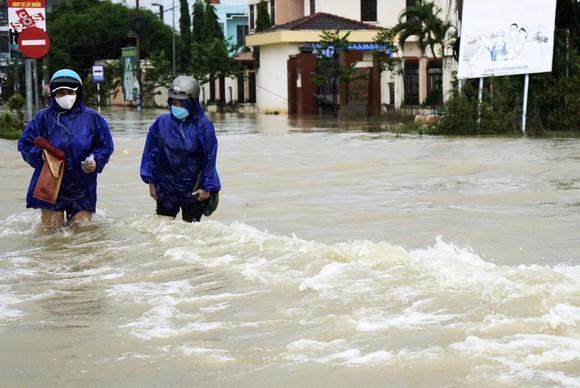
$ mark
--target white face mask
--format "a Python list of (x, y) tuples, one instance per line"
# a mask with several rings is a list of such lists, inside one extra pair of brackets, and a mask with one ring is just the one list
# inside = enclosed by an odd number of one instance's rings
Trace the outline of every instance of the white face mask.
[(56, 97), (56, 101), (57, 103), (62, 109), (69, 110), (72, 108), (76, 100), (76, 95), (65, 95), (61, 97)]

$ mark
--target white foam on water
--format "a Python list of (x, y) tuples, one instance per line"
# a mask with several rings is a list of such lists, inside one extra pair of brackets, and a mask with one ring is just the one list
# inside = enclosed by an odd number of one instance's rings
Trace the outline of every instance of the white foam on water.
[(386, 363), (392, 361), (395, 357), (392, 352), (385, 351), (382, 350), (374, 352), (361, 356), (353, 357), (347, 360), (344, 364), (351, 366), (363, 366), (375, 364), (379, 364)]
[(389, 329), (408, 330), (412, 330), (424, 327), (441, 325), (439, 324), (450, 321), (459, 316), (456, 314), (439, 314), (414, 311), (407, 309), (402, 314), (392, 315), (388, 315), (383, 317), (379, 316), (357, 321), (356, 329), (361, 332), (365, 332), (380, 331)]
[(451, 344), (449, 349), (460, 353), (460, 357), (469, 357), (477, 367), (471, 372), (484, 378), (495, 380), (503, 384), (517, 384), (523, 381), (531, 381), (549, 383), (566, 382), (566, 385), (580, 386), (580, 376), (569, 375), (554, 369), (562, 365), (580, 364), (580, 339), (553, 335), (535, 334), (518, 334), (501, 338), (484, 338), (472, 336), (467, 337), (465, 341)]
[(8, 293), (7, 291), (0, 288), (0, 325), (4, 324), (19, 318), (23, 315), (22, 311), (18, 310), (14, 306), (24, 301), (16, 296), (16, 295)]
[(183, 345), (178, 348), (180, 352), (189, 357), (199, 357), (213, 361), (219, 363), (231, 362), (236, 360), (234, 357), (230, 356), (228, 351), (221, 349), (211, 349), (198, 347), (194, 347), (186, 345)]
[(547, 321), (551, 328), (555, 330), (564, 327), (576, 327), (578, 322), (580, 322), (580, 307), (572, 306), (568, 304), (559, 304), (551, 309), (549, 313), (543, 317)]
[(220, 329), (226, 327), (223, 322), (204, 322), (198, 314), (192, 314), (184, 313), (176, 307), (171, 305), (159, 305), (144, 313), (140, 318), (133, 322), (119, 326), (123, 329), (128, 329), (133, 336), (143, 340), (150, 340), (156, 338), (169, 338), (182, 336), (194, 332), (205, 332)]

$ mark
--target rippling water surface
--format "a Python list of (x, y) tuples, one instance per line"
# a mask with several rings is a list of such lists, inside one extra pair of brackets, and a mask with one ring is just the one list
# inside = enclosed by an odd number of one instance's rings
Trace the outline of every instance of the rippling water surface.
[(290, 120), (281, 116), (214, 116), (220, 144), (218, 165), (224, 187), (218, 212), (196, 225), (156, 218), (151, 200), (137, 173), (146, 130), (157, 112), (106, 111), (116, 143), (116, 152), (99, 180), (99, 209), (93, 226), (50, 233), (39, 231), (37, 214), (24, 208), (24, 195), (32, 171), (20, 158), (14, 141), (0, 141), (0, 344), (0, 386), (317, 386), (580, 386), (580, 140), (574, 139), (438, 138), (355, 131), (356, 123)]

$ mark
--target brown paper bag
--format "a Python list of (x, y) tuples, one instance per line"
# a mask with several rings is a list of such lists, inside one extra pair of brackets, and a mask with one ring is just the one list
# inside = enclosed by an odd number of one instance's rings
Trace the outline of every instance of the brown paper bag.
[(45, 150), (42, 150), (45, 157), (45, 161), (35, 188), (33, 193), (33, 197), (40, 200), (53, 204), (56, 203), (63, 177), (65, 168), (65, 161), (57, 158)]

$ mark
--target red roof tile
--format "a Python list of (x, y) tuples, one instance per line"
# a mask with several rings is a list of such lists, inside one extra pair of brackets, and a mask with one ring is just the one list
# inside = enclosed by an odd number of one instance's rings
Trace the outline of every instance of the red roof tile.
[(352, 30), (370, 30), (381, 29), (381, 27), (346, 18), (331, 14), (319, 12), (281, 25), (275, 25), (261, 32), (269, 32), (281, 30)]

